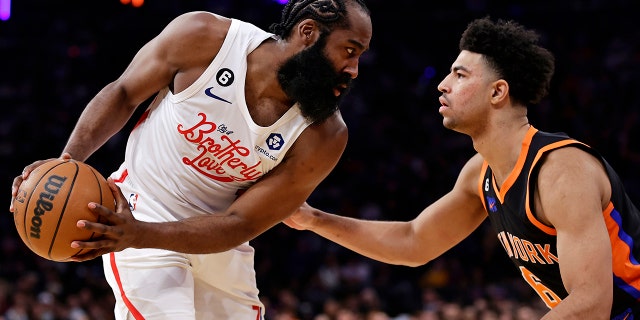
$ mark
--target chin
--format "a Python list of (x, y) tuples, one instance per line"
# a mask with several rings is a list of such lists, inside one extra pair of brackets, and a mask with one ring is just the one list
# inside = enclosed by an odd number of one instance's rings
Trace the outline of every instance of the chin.
[(451, 130), (455, 130), (455, 123), (451, 120), (445, 117), (444, 117), (442, 121), (442, 123), (444, 127)]

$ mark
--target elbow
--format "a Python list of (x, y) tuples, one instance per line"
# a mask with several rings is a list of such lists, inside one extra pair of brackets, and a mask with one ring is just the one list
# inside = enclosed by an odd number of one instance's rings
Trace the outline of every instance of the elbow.
[(404, 265), (410, 267), (419, 267), (424, 265), (430, 262), (432, 260), (428, 259), (423, 259), (425, 260), (413, 260), (405, 262)]
[(424, 263), (416, 262), (412, 261), (410, 262), (406, 262), (401, 265), (403, 265), (409, 267), (416, 268), (421, 266), (425, 264), (426, 264), (426, 262)]
[(432, 258), (419, 255), (410, 255), (408, 256), (403, 257), (400, 259), (393, 259), (392, 258), (391, 263), (404, 266), (411, 267), (419, 267), (424, 265), (432, 261), (433, 260)]

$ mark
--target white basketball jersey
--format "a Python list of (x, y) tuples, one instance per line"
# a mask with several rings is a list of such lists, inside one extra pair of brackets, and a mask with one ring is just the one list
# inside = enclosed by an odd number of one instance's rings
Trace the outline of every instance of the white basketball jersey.
[(213, 214), (223, 211), (236, 199), (239, 191), (247, 188), (282, 161), (287, 151), (310, 123), (303, 117), (297, 105), (291, 108), (271, 126), (261, 127), (253, 122), (245, 102), (245, 83), (248, 54), (272, 35), (249, 23), (233, 19), (227, 36), (219, 52), (205, 71), (190, 87), (177, 94), (172, 94), (168, 88), (160, 91), (130, 135), (126, 149), (125, 159), (119, 170), (111, 176), (127, 190), (130, 204), (136, 215), (135, 205), (139, 195), (154, 205), (135, 216), (143, 220), (154, 221), (180, 220), (194, 215)]

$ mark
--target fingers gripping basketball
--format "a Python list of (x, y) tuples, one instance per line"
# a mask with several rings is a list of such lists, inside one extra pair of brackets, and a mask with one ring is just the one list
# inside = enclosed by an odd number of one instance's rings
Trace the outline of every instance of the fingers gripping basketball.
[(76, 228), (77, 220), (98, 221), (98, 217), (89, 210), (87, 206), (89, 202), (98, 203), (110, 209), (115, 210), (115, 200), (105, 178), (96, 170), (85, 163), (73, 160), (66, 160), (56, 159), (47, 162), (36, 168), (20, 186), (18, 193), (14, 201), (14, 220), (18, 233), (25, 244), (35, 253), (44, 258), (55, 261), (66, 261), (70, 258), (84, 253), (87, 249), (76, 249), (69, 246), (73, 240), (89, 240), (95, 236), (92, 232)]

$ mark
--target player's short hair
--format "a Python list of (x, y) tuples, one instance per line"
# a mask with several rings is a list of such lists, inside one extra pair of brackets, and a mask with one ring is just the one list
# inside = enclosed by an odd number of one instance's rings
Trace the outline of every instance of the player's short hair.
[(482, 54), (492, 69), (503, 79), (509, 83), (510, 93), (511, 98), (517, 102), (526, 105), (539, 103), (548, 93), (555, 66), (555, 58), (549, 51), (538, 44), (539, 34), (532, 30), (527, 29), (516, 22), (501, 20), (494, 22), (488, 17), (471, 21), (463, 33), (459, 45), (459, 49)]

